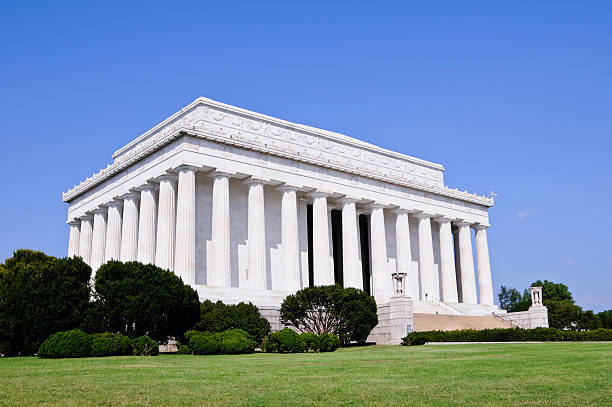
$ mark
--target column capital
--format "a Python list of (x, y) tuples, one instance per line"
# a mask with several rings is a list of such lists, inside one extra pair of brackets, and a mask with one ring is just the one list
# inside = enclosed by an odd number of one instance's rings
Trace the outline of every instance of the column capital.
[(372, 211), (376, 209), (384, 209), (388, 207), (388, 204), (380, 202), (374, 202), (367, 204), (365, 207)]
[(442, 225), (443, 224), (450, 223), (454, 221), (454, 219), (452, 218), (447, 217), (443, 216), (436, 216), (438, 217), (434, 217), (433, 220)]
[(76, 218), (72, 220), (67, 222), (68, 225), (73, 226), (80, 226), (80, 224), (81, 220), (78, 218)]
[(243, 182), (248, 185), (254, 184), (253, 185), (265, 184), (268, 182), (270, 182), (270, 180), (265, 178), (254, 176), (250, 176), (243, 180)]
[(392, 208), (392, 212), (397, 215), (409, 214), (414, 212), (414, 210), (408, 209), (404, 207), (398, 207), (393, 209)]
[(149, 181), (146, 184), (135, 187), (134, 190), (139, 192), (144, 191), (155, 191), (157, 188), (157, 186), (153, 183)]
[(472, 225), (472, 228), (478, 231), (483, 230), (485, 230), (491, 226), (489, 225), (477, 223)]
[(293, 184), (285, 183), (282, 184), (276, 187), (277, 190), (282, 191), (296, 191), (304, 187), (301, 187), (303, 186)]
[(197, 166), (190, 164), (182, 164), (172, 168), (174, 171), (179, 172), (192, 171), (196, 172), (202, 169)]
[(453, 221), (453, 224), (457, 226), (458, 227), (468, 227), (473, 223), (469, 222), (464, 221), (466, 220), (461, 219), (457, 219)]
[(107, 208), (115, 207), (119, 207), (123, 206), (123, 202), (115, 199), (111, 201), (102, 205), (103, 206)]
[(331, 192), (317, 189), (308, 193), (309, 196), (314, 199), (322, 197), (329, 197), (331, 194)]
[(134, 200), (138, 200), (140, 197), (139, 191), (135, 190), (132, 190), (124, 194), (118, 196), (119, 199), (127, 200), (131, 199)]
[(177, 174), (173, 173), (165, 172), (167, 173), (162, 174), (154, 179), (158, 182), (159, 182), (167, 180), (170, 181), (176, 182), (178, 178)]
[(416, 212), (412, 213), (414, 217), (418, 219), (432, 218), (436, 217), (434, 216), (436, 215), (424, 212), (423, 212), (419, 211), (421, 212)]
[(232, 171), (221, 169), (216, 169), (210, 172), (210, 176), (215, 179), (224, 178), (229, 178), (233, 175), (235, 175)]
[(106, 214), (108, 208), (105, 206), (96, 208), (93, 210), (92, 211), (93, 214)]
[(87, 213), (78, 218), (78, 219), (82, 221), (92, 220), (93, 218), (93, 214), (91, 213)]
[(344, 196), (336, 200), (340, 203), (344, 205), (347, 204), (351, 204), (356, 203), (360, 200), (357, 198), (352, 196), (346, 195), (344, 195)]

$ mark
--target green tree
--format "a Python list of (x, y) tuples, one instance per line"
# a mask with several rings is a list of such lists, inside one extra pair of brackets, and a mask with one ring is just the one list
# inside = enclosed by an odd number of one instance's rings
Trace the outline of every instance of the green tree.
[(571, 301), (567, 300), (558, 301), (546, 300), (542, 302), (548, 308), (548, 315), (549, 327), (564, 330), (571, 330), (576, 329), (578, 321), (582, 312), (582, 308), (576, 305)]
[(599, 327), (608, 329), (612, 329), (612, 310), (607, 310), (599, 313), (597, 315), (599, 322)]
[(266, 319), (262, 317), (257, 307), (251, 303), (246, 304), (242, 302), (234, 305), (227, 305), (218, 300), (215, 304), (211, 300), (206, 300), (200, 304), (200, 319), (196, 324), (195, 329), (203, 332), (207, 331), (213, 333), (223, 332), (232, 329), (242, 329), (251, 335), (256, 341), (259, 344), (270, 331), (270, 324)]
[(377, 308), (374, 298), (367, 295), (364, 291), (351, 288), (344, 289), (337, 285), (317, 286), (303, 289), (285, 298), (281, 306), (281, 319), (284, 323), (295, 327), (302, 332), (312, 332), (317, 334), (326, 333), (336, 334), (345, 345), (351, 342), (364, 343), (370, 332), (378, 323)]
[(556, 283), (546, 280), (542, 281), (538, 280), (530, 285), (533, 287), (542, 287), (542, 301), (569, 301), (574, 304), (574, 301), (571, 293), (566, 285), (561, 283)]
[(507, 310), (509, 312), (513, 312), (526, 311), (531, 305), (531, 299), (528, 290), (524, 290), (522, 295), (517, 289), (513, 288), (508, 288), (502, 285), (498, 296), (500, 303), (500, 308)]
[(79, 258), (65, 258), (59, 259), (40, 252), (22, 249), (15, 252), (12, 258), (6, 259), (4, 265), (0, 266), (0, 353), (7, 355), (25, 355), (34, 354), (45, 339), (55, 332), (69, 330), (79, 327), (82, 319), (86, 312), (90, 298), (89, 280), (91, 275), (91, 268)]
[(171, 272), (149, 264), (146, 265), (138, 262), (129, 262), (109, 261), (98, 269), (95, 279), (95, 296), (97, 304), (92, 308), (101, 320), (99, 327), (112, 332), (120, 332), (132, 338), (147, 335), (158, 342), (166, 343), (170, 337), (181, 338), (183, 334), (194, 326), (200, 315), (200, 305), (196, 291)]

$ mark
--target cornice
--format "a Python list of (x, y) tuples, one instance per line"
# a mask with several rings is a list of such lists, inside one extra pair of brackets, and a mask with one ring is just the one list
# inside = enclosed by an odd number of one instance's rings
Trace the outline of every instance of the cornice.
[[(481, 205), (488, 207), (493, 206), (493, 199), (421, 181), (417, 175), (411, 178), (407, 172), (395, 171), (389, 166), (402, 166), (402, 162), (428, 167), (435, 171), (444, 170), (442, 166), (386, 150), (339, 134), (295, 124), (272, 118), (203, 98), (200, 98), (182, 110), (138, 138), (114, 154), (115, 162), (63, 194), (63, 201), (68, 202), (182, 136), (189, 136), (261, 152), (268, 154), (385, 182)], [(370, 155), (361, 159), (376, 158), (380, 163), (367, 164), (323, 150), (317, 150), (308, 147), (308, 143), (314, 143), (315, 139), (308, 134), (304, 135), (290, 132), (289, 137), (303, 137), (299, 141), (273, 137), (275, 132), (282, 133), (283, 129), (264, 129), (265, 135), (259, 135), (250, 131), (258, 122), (249, 122), (249, 131), (242, 131), (205, 121), (202, 117), (209, 111), (194, 111), (201, 103), (210, 106), (221, 106), (226, 109), (260, 118), (305, 132), (339, 140), (344, 144), (351, 143), (358, 148), (368, 148)], [(399, 160), (377, 155), (372, 150), (399, 158)], [(242, 125), (251, 118), (235, 118)], [(317, 144), (327, 143), (316, 139)], [(302, 146), (297, 143), (306, 139)], [(384, 168), (383, 163), (389, 165)]]

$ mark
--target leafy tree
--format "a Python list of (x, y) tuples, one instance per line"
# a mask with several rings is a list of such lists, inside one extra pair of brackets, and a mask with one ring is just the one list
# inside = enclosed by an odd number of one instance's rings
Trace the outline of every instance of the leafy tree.
[(247, 304), (243, 302), (233, 305), (227, 305), (218, 300), (215, 304), (209, 300), (205, 300), (200, 306), (200, 319), (196, 324), (195, 329), (203, 332), (207, 331), (213, 333), (223, 332), (232, 329), (242, 329), (251, 335), (257, 343), (261, 343), (263, 339), (270, 331), (270, 324), (266, 319), (262, 317), (257, 307), (251, 303)]
[(612, 310), (607, 310), (599, 313), (597, 315), (599, 322), (599, 324), (601, 328), (612, 329)]
[(22, 249), (15, 252), (12, 258), (6, 259), (4, 265), (0, 266), (0, 353), (7, 355), (27, 355), (36, 353), (43, 341), (56, 332), (78, 328), (88, 306), (90, 295), (89, 281), (91, 274), (91, 268), (79, 258), (65, 258), (59, 259), (40, 252)]
[(531, 287), (537, 286), (538, 287), (542, 287), (542, 301), (570, 301), (571, 303), (575, 303), (571, 293), (566, 285), (561, 283), (556, 283), (546, 280), (542, 281), (538, 279), (536, 282), (532, 283)]
[(196, 291), (171, 272), (152, 265), (132, 262), (109, 261), (98, 269), (95, 279), (95, 294), (97, 305), (91, 308), (101, 320), (98, 328), (102, 327), (111, 332), (120, 332), (132, 338), (145, 335), (159, 342), (166, 343), (170, 337), (181, 338), (184, 332), (193, 327), (200, 315), (200, 306)]
[(547, 300), (542, 303), (548, 308), (548, 315), (549, 327), (564, 330), (576, 329), (577, 323), (582, 312), (582, 308), (576, 305), (571, 301), (568, 300), (558, 301)]
[(522, 295), (517, 289), (513, 288), (508, 288), (504, 286), (501, 286), (501, 290), (498, 294), (499, 299), (501, 308), (506, 310), (509, 312), (513, 312), (526, 311), (531, 305), (531, 299), (528, 290), (524, 290)]
[(369, 333), (378, 323), (377, 308), (374, 298), (367, 295), (364, 291), (351, 288), (344, 289), (337, 285), (330, 286), (317, 286), (303, 289), (285, 298), (281, 306), (281, 319), (284, 323), (295, 327), (302, 332), (313, 332), (317, 334), (326, 333), (333, 333), (340, 337), (341, 343), (346, 344), (353, 342), (364, 343)]

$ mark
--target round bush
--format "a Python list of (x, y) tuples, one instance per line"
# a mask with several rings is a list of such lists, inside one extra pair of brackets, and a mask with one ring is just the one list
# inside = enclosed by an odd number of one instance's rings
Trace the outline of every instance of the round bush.
[(91, 355), (94, 356), (109, 356), (132, 355), (134, 349), (132, 340), (128, 337), (119, 333), (115, 334), (109, 333), (93, 334), (92, 348)]
[(270, 334), (264, 343), (264, 350), (267, 352), (294, 353), (304, 352), (306, 350), (304, 341), (299, 334), (288, 328), (281, 330), (281, 331)]
[(213, 334), (209, 332), (189, 331), (185, 335), (185, 336), (189, 342), (190, 353), (196, 355), (204, 355), (219, 354), (219, 345), (216, 340)]
[(336, 335), (327, 333), (323, 333), (318, 336), (318, 346), (320, 352), (333, 352), (337, 350), (340, 345), (340, 340)]
[(309, 332), (304, 332), (300, 334), (300, 336), (304, 342), (306, 352), (307, 351), (311, 350), (315, 352), (319, 350), (319, 338), (315, 333)]
[(214, 335), (219, 347), (219, 353), (226, 354), (240, 354), (253, 353), (257, 344), (248, 333), (240, 329), (232, 329)]
[(91, 355), (92, 345), (92, 337), (86, 333), (78, 329), (60, 332), (53, 334), (43, 342), (38, 350), (38, 356), (42, 358), (69, 358), (86, 357)]
[(159, 345), (156, 341), (145, 335), (134, 339), (133, 346), (133, 354), (139, 356), (155, 356), (159, 354)]

